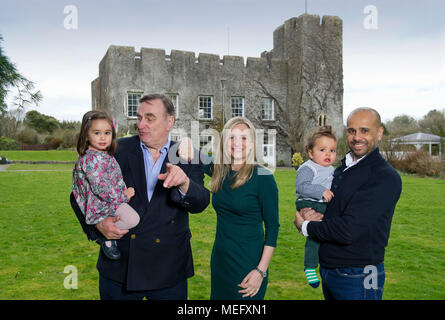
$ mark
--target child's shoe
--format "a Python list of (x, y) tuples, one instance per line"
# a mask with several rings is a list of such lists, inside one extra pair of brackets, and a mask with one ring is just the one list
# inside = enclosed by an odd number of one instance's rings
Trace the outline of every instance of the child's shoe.
[(101, 237), (96, 240), (96, 242), (100, 245), (103, 252), (106, 257), (111, 260), (119, 260), (121, 257), (120, 251), (119, 251), (116, 240), (108, 240), (102, 237)]

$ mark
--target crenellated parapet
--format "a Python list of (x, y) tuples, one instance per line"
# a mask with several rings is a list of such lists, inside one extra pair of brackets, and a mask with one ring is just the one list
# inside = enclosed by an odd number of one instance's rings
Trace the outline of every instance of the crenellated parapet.
[(309, 14), (303, 14), (303, 15), (286, 20), (284, 24), (276, 28), (273, 34), (273, 56), (276, 58), (280, 58), (285, 59), (297, 57), (301, 52), (301, 46), (310, 46), (312, 43), (320, 41), (329, 41), (341, 44), (342, 42), (342, 20), (336, 16), (323, 16), (321, 21), (319, 15)]
[(128, 47), (111, 45), (108, 49), (106, 54), (102, 60), (100, 67), (100, 72), (112, 66), (115, 67), (119, 64), (133, 69), (137, 64), (155, 66), (162, 68), (167, 68), (171, 65), (192, 67), (195, 71), (212, 69), (229, 70), (236, 70), (243, 71), (243, 69), (248, 70), (252, 68), (261, 68), (266, 69), (270, 68), (270, 61), (265, 57), (248, 57), (245, 62), (243, 56), (238, 56), (224, 55), (221, 59), (219, 55), (206, 53), (199, 53), (197, 56), (194, 52), (177, 50), (172, 50), (168, 55), (164, 49), (142, 48), (140, 52), (135, 51), (134, 47)]

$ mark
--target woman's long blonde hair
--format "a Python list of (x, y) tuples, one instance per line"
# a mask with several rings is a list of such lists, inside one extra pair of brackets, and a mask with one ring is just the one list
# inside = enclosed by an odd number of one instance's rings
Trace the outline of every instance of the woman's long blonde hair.
[(231, 190), (237, 188), (245, 184), (252, 176), (255, 165), (257, 164), (255, 154), (256, 156), (256, 134), (254, 126), (251, 121), (244, 117), (234, 117), (227, 122), (224, 127), (222, 133), (220, 133), (219, 146), (214, 162), (212, 176), (210, 182), (210, 191), (215, 194), (222, 186), (224, 180), (229, 174), (231, 167), (231, 158), (230, 151), (226, 149), (226, 143), (234, 126), (241, 124), (245, 124), (249, 129), (251, 145), (252, 147), (247, 149), (246, 162), (239, 171), (236, 172), (229, 182)]

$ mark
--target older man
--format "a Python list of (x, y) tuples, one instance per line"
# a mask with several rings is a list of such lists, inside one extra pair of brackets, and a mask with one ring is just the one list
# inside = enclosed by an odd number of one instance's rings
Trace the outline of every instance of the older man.
[(384, 261), (385, 247), (387, 247), (393, 213), (401, 192), (401, 179), (397, 172), (381, 157), (377, 144), (382, 139), (383, 131), (380, 116), (376, 110), (368, 108), (360, 108), (353, 111), (347, 119), (347, 139), (350, 150), (334, 173), (334, 178), (331, 189), (334, 195), (323, 217), (319, 214), (306, 208), (296, 213), (295, 224), (305, 237), (309, 235), (321, 242), (319, 253), (323, 292), (325, 300), (340, 299), (381, 299), (385, 280)]
[[(100, 253), (97, 266), (100, 275), (99, 286), (101, 299), (168, 299), (181, 300), (187, 298), (187, 279), (194, 274), (191, 248), (188, 212), (195, 213), (203, 211), (209, 203), (210, 193), (203, 185), (204, 174), (202, 164), (179, 163), (175, 166), (169, 158), (169, 151), (175, 143), (169, 140), (169, 133), (174, 124), (174, 108), (169, 98), (159, 94), (152, 94), (141, 98), (137, 116), (138, 135), (119, 139), (115, 157), (121, 168), (126, 186), (135, 188), (135, 195), (129, 203), (140, 214), (140, 223), (132, 230), (120, 230), (114, 224), (119, 217), (107, 217), (95, 226), (108, 239), (116, 239), (122, 257), (118, 260), (111, 260)], [(91, 230), (85, 230), (87, 234), (91, 234)]]

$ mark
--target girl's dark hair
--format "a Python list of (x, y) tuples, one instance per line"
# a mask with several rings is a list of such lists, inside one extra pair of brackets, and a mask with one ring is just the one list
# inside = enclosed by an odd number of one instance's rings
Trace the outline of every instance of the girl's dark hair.
[(106, 111), (102, 110), (94, 110), (92, 111), (88, 111), (83, 117), (79, 136), (77, 144), (77, 151), (80, 156), (84, 155), (89, 146), (88, 133), (91, 126), (92, 120), (103, 119), (107, 120), (110, 125), (112, 129), (112, 141), (110, 145), (107, 150), (108, 155), (113, 155), (116, 149), (117, 142), (116, 141), (116, 133), (112, 117)]
[(316, 142), (316, 140), (324, 136), (333, 139), (334, 141), (338, 141), (335, 135), (332, 131), (332, 127), (330, 126), (322, 126), (317, 130), (312, 133), (309, 137), (307, 141), (307, 143), (305, 147), (307, 154), (309, 150), (312, 150)]

